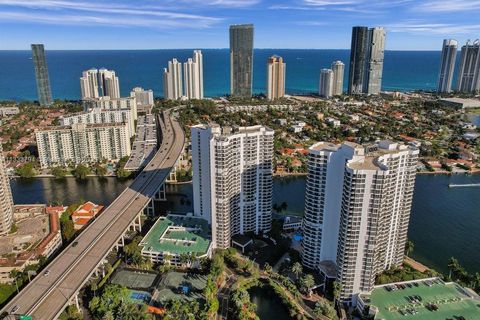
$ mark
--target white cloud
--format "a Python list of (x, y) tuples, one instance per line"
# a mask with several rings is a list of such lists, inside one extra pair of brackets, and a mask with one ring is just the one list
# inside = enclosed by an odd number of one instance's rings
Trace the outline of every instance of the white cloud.
[[(22, 20), (18, 17), (27, 16), (29, 17), (23, 21), (34, 21), (42, 23), (53, 23), (56, 21), (60, 24), (87, 24), (82, 22), (82, 18), (89, 24), (110, 24), (116, 26), (174, 27), (181, 26), (195, 28), (206, 28), (224, 19), (219, 18), (166, 10), (163, 7), (155, 6), (128, 5), (111, 2), (107, 4), (82, 1), (76, 2), (65, 0), (0, 0), (0, 7), (9, 7), (12, 9), (35, 9), (27, 13), (20, 11), (0, 12), (2, 17), (9, 20)], [(71, 21), (62, 23), (63, 19), (71, 19)], [(55, 10), (55, 15), (49, 14), (53, 10)]]
[(480, 10), (480, 0), (429, 0), (414, 7), (413, 10), (418, 10), (430, 12), (454, 12), (463, 11)]
[(432, 34), (449, 36), (456, 35), (465, 34), (476, 33), (480, 32), (480, 24), (460, 24), (438, 23), (430, 23), (419, 21), (408, 21), (387, 25), (386, 28), (391, 32), (399, 32), (419, 34)]

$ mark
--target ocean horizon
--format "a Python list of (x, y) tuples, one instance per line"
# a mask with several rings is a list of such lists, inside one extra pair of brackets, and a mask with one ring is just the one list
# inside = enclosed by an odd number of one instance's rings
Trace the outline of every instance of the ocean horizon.
[[(156, 97), (163, 97), (163, 69), (171, 59), (176, 58), (183, 63), (191, 56), (193, 49), (147, 49), (143, 50), (47, 50), (46, 52), (53, 97), (57, 99), (76, 100), (80, 99), (80, 88), (79, 79), (83, 70), (103, 67), (114, 70), (119, 78), (122, 96), (128, 96), (131, 89), (137, 86), (153, 90)], [(286, 70), (286, 94), (308, 94), (318, 92), (320, 69), (329, 67), (333, 61), (340, 60), (345, 64), (344, 90), (347, 88), (350, 49), (254, 49), (253, 93), (264, 93), (266, 85), (266, 65), (268, 57), (274, 54), (282, 56), (287, 65)], [(428, 91), (436, 89), (440, 58), (440, 51), (409, 51), (387, 50), (385, 54), (382, 91), (405, 91), (423, 90)], [(0, 50), (0, 100), (9, 100), (20, 101), (37, 99), (33, 65), (30, 50)], [(202, 49), (204, 68), (204, 88), (206, 97), (224, 96), (230, 92), (230, 82), (229, 49), (220, 48), (218, 49)]]

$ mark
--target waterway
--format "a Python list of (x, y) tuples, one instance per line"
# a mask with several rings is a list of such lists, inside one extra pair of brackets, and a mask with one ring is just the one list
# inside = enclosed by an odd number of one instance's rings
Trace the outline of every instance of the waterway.
[(288, 312), (283, 305), (279, 297), (274, 294), (272, 290), (270, 290), (266, 287), (254, 287), (249, 290), (251, 300), (257, 307), (256, 312), (260, 320), (269, 320), (273, 319), (278, 320), (293, 320), (288, 314)]
[[(480, 183), (480, 175), (417, 175), (408, 237), (414, 242), (415, 246), (413, 257), (423, 263), (444, 273), (448, 273), (447, 264), (449, 258), (454, 255), (470, 272), (480, 272), (480, 188), (448, 188), (448, 183)], [(74, 179), (55, 180), (51, 179), (14, 179), (11, 183), (15, 203), (50, 203), (61, 200), (65, 205), (81, 200), (88, 200), (107, 205), (130, 184), (130, 180), (122, 181), (111, 178), (104, 179), (94, 178), (89, 178), (85, 181), (78, 181)], [(296, 177), (274, 178), (274, 191), (273, 202), (279, 204), (284, 201), (288, 204), (285, 214), (303, 215), (304, 201), (305, 177)], [(192, 212), (192, 188), (191, 184), (167, 185), (167, 195), (168, 201), (162, 205), (162, 211), (183, 212)]]

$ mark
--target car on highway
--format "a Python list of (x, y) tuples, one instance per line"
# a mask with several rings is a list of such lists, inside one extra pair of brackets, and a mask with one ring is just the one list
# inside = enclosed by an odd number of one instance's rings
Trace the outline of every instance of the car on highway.
[(76, 247), (78, 245), (78, 241), (75, 241), (72, 243), (72, 247)]
[(50, 274), (50, 270), (47, 270), (44, 272), (44, 276), (48, 276)]
[(12, 308), (11, 313), (13, 314), (18, 311), (19, 307), (16, 305)]

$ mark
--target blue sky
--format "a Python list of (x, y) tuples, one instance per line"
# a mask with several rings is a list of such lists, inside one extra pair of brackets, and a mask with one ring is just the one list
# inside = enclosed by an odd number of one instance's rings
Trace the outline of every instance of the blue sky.
[(236, 23), (255, 23), (255, 48), (316, 48), (327, 49), (348, 48), (350, 44), (351, 29), (352, 25), (384, 26), (387, 30), (387, 50), (440, 50), (442, 38), (455, 38), (462, 44), (468, 39), (480, 38), (480, 0), (294, 0), (100, 0), (0, 0), (0, 49), (29, 49), (30, 43), (44, 43), (47, 49), (151, 49), (174, 48), (228, 48), (228, 25)]

